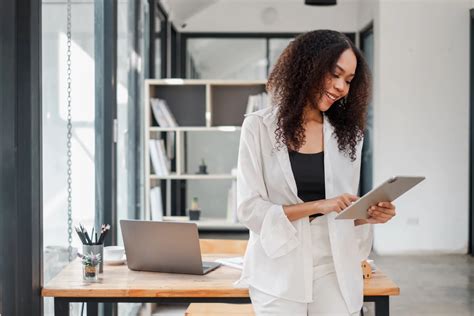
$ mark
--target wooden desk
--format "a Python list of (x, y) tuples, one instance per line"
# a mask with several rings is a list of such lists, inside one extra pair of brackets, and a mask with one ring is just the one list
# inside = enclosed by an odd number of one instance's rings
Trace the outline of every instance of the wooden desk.
[[(104, 265), (104, 273), (99, 275), (99, 283), (86, 283), (82, 281), (81, 261), (77, 260), (70, 264), (42, 288), (42, 297), (54, 297), (55, 315), (69, 315), (69, 302), (87, 302), (87, 315), (97, 315), (97, 302), (146, 302), (169, 303), (217, 302), (226, 303), (250, 303), (247, 288), (236, 288), (233, 284), (240, 276), (241, 271), (223, 266), (203, 276), (132, 271), (125, 265), (116, 266)], [(379, 271), (373, 274), (371, 279), (364, 279), (364, 300), (368, 302), (375, 302), (376, 315), (389, 315), (389, 296), (399, 295), (399, 287), (383, 273)], [(237, 256), (243, 248), (244, 244), (232, 245), (224, 243), (227, 254), (219, 254), (215, 252), (222, 251), (222, 243), (215, 244), (201, 240), (201, 248), (206, 261), (213, 261), (218, 258)]]
[[(221, 267), (205, 275), (195, 275), (149, 272), (129, 270), (126, 265), (104, 265), (104, 272), (98, 276), (100, 282), (94, 283), (85, 283), (82, 279), (82, 268), (80, 260), (75, 260), (64, 269), (43, 288), (41, 295), (58, 298), (64, 297), (71, 298), (75, 297), (88, 298), (105, 297), (120, 298), (194, 298), (203, 298), (207, 297), (222, 298), (248, 298), (248, 290), (244, 288), (236, 288), (232, 285), (240, 276), (240, 270), (225, 267)], [(229, 257), (229, 255), (221, 255), (219, 256), (204, 256), (205, 261), (213, 261), (218, 258)]]
[(378, 270), (372, 273), (372, 277), (368, 279), (364, 279), (364, 302), (374, 302), (375, 306), (375, 314), (378, 316), (380, 315), (387, 316), (389, 315), (389, 300), (390, 296), (397, 296), (400, 294), (400, 290), (398, 286), (386, 275), (382, 271)]

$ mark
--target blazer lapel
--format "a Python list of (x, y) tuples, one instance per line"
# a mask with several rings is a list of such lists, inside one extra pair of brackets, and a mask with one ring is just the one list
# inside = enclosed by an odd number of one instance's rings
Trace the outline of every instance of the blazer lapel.
[(334, 144), (333, 130), (327, 118), (323, 114), (323, 135), (324, 149), (325, 153), (324, 154), (324, 162), (325, 184), (325, 193), (326, 199), (332, 198), (334, 190), (333, 188), (334, 182), (332, 168), (332, 162), (330, 158), (333, 153), (334, 147), (335, 145), (337, 149), (337, 144)]
[[(296, 182), (294, 178), (288, 153), (286, 146), (280, 146), (281, 148), (277, 149), (278, 145), (275, 137), (275, 133), (277, 126), (277, 107), (272, 107), (274, 108), (263, 116), (263, 121), (267, 129), (268, 134), (272, 144), (272, 154), (276, 156), (287, 183), (292, 192), (297, 200), (301, 201), (298, 196)], [(327, 117), (323, 114), (323, 129), (324, 155), (325, 178), (326, 198), (332, 198), (334, 193), (334, 184), (332, 162), (330, 157), (338, 152), (337, 141), (333, 135), (334, 130)]]
[(291, 191), (299, 202), (300, 200), (297, 194), (297, 189), (296, 182), (294, 178), (287, 148), (286, 146), (281, 146), (278, 148), (277, 142), (275, 138), (275, 133), (277, 126), (277, 121), (276, 123), (277, 115), (277, 109), (275, 106), (272, 110), (263, 117), (263, 121), (267, 128), (267, 131), (272, 144), (272, 155), (276, 155), (278, 161), (282, 171), (285, 179)]

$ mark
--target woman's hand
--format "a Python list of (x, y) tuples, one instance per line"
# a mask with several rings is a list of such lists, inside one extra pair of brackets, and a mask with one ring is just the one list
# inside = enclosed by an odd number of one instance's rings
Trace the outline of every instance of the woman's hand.
[(367, 223), (374, 224), (385, 223), (392, 219), (396, 214), (395, 209), (397, 208), (390, 202), (381, 202), (376, 205), (370, 207), (368, 211), (369, 217), (366, 221)]
[(350, 205), (359, 199), (359, 197), (348, 193), (345, 193), (332, 199), (328, 199), (315, 201), (315, 214), (327, 214), (334, 211), (338, 213), (340, 212)]

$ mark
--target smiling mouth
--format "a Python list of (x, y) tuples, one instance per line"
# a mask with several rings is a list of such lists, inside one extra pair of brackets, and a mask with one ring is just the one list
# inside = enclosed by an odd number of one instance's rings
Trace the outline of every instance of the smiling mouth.
[(326, 91), (325, 93), (327, 97), (333, 101), (335, 101), (339, 99), (339, 97), (332, 94)]

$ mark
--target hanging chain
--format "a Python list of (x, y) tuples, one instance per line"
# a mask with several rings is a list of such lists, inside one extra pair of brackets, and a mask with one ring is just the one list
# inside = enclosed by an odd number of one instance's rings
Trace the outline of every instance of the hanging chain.
[(67, 195), (67, 222), (69, 261), (71, 261), (75, 258), (72, 252), (72, 159), (71, 145), (72, 131), (71, 104), (71, 36), (71, 0), (68, 0), (67, 3)]

